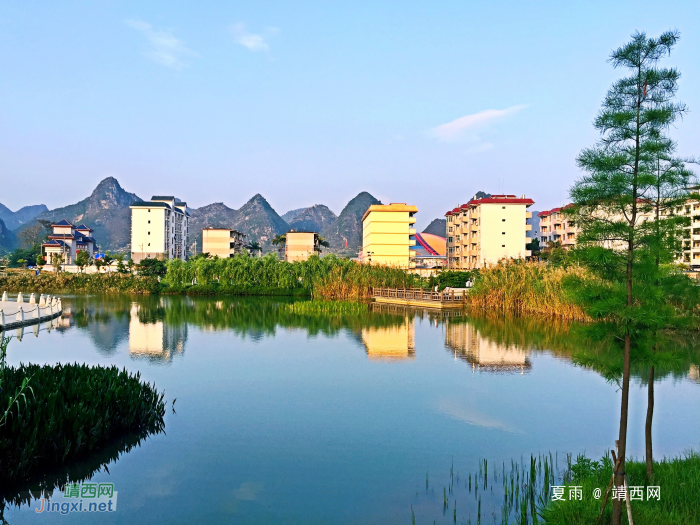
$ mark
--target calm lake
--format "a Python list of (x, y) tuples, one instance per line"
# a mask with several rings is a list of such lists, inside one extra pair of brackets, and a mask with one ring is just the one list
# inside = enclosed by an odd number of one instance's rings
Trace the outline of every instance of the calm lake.
[[(375, 309), (365, 314), (319, 315), (293, 313), (286, 300), (225, 298), (78, 296), (62, 298), (66, 315), (51, 328), (25, 329), (20, 340), (15, 332), (8, 349), (9, 364), (74, 362), (125, 367), (163, 391), (168, 402), (164, 434), (151, 436), (90, 477), (93, 482), (111, 482), (118, 493), (118, 511), (104, 514), (38, 514), (38, 501), (4, 511), (8, 523), (119, 523), (178, 524), (207, 523), (276, 524), (411, 524), (411, 507), (418, 523), (453, 523), (453, 510), (443, 516), (443, 490), (450, 482), (450, 468), (462, 486), (484, 458), (500, 472), (502, 464), (550, 453), (563, 469), (566, 453), (584, 453), (597, 459), (614, 444), (619, 420), (619, 391), (597, 372), (574, 365), (571, 356), (579, 344), (563, 328), (546, 320), (477, 319), (417, 310)], [(689, 359), (657, 382), (654, 439), (656, 457), (675, 455), (700, 446), (700, 358)], [(635, 376), (631, 390), (630, 455), (643, 456), (646, 386)], [(476, 522), (476, 495), (464, 490), (455, 493), (458, 523)], [(482, 523), (501, 522), (488, 489), (484, 493)]]

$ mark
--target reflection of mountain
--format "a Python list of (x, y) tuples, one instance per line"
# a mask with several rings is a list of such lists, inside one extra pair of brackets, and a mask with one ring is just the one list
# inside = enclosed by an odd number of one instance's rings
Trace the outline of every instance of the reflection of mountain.
[(174, 354), (183, 354), (186, 340), (187, 340), (187, 324), (174, 325), (166, 323), (161, 320), (157, 320), (150, 322), (143, 322), (140, 318), (140, 305), (133, 304), (130, 312), (129, 329), (129, 352), (134, 357), (146, 357), (154, 361), (170, 361)]
[(370, 359), (411, 359), (415, 358), (415, 350), (414, 341), (415, 333), (414, 318), (406, 318), (405, 324), (399, 325), (380, 327), (363, 327), (361, 333), (361, 338), (366, 350), (367, 354)]
[(471, 364), (473, 370), (496, 372), (518, 372), (523, 373), (530, 370), (531, 366), (529, 359), (530, 352), (513, 345), (505, 345), (486, 338), (472, 324), (465, 322), (456, 322), (449, 319), (446, 322), (445, 335), (445, 346), (453, 351), (455, 356)]

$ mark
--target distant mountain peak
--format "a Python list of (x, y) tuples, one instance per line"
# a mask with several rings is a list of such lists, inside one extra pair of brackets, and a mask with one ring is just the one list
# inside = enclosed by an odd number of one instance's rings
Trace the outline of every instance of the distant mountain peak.
[(362, 243), (362, 217), (370, 206), (376, 204), (382, 203), (368, 192), (362, 191), (349, 201), (335, 221), (322, 230), (322, 234), (330, 244), (333, 250), (350, 255), (355, 254), (361, 249)]
[(331, 225), (338, 217), (325, 205), (316, 204), (300, 211), (292, 220), (288, 222), (290, 228), (299, 231), (309, 231), (320, 232), (326, 227)]

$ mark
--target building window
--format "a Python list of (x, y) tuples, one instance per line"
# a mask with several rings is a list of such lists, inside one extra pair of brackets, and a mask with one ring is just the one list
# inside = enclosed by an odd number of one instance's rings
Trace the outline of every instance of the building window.
[(502, 248), (505, 248), (505, 245), (502, 245)]
[(149, 248), (150, 247), (150, 243), (148, 243)]
[(502, 232), (502, 235), (505, 235), (506, 233), (507, 232)]
[(149, 214), (151, 211), (151, 209), (148, 209)]
[(150, 231), (149, 230), (148, 235), (150, 235)]
[(148, 224), (150, 224), (150, 222), (152, 221), (148, 220)]
[(507, 219), (502, 219), (502, 222), (505, 222), (506, 220)]
[(501, 208), (505, 210), (507, 208), (504, 206)]

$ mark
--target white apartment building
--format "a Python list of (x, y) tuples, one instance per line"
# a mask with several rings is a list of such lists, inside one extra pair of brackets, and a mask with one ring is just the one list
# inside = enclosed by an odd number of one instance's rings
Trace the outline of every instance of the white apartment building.
[(188, 222), (189, 216), (186, 203), (180, 201), (172, 196), (153, 196), (150, 201), (135, 202), (131, 206), (131, 254), (133, 261), (137, 263), (146, 258), (171, 259), (187, 259), (188, 231)]

